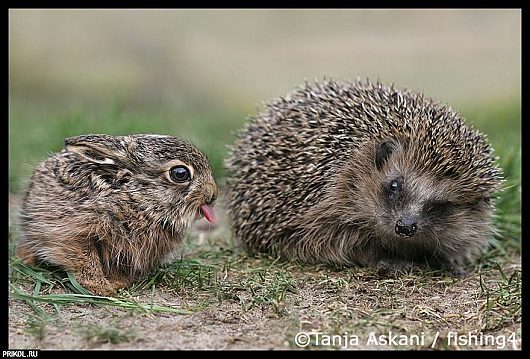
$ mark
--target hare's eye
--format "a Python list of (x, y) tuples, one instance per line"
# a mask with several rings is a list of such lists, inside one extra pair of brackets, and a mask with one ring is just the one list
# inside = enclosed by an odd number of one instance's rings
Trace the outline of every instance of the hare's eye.
[(190, 170), (186, 167), (182, 165), (178, 165), (171, 168), (169, 172), (170, 176), (173, 181), (178, 182), (180, 183), (189, 181), (191, 179), (191, 175)]

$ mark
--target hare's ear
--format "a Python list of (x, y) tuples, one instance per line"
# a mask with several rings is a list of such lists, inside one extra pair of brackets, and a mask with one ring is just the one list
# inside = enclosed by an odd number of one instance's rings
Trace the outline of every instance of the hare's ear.
[(104, 164), (114, 164), (116, 161), (124, 159), (125, 155), (125, 150), (122, 142), (115, 137), (107, 135), (84, 135), (80, 136), (65, 138), (65, 151), (77, 153), (92, 162)]

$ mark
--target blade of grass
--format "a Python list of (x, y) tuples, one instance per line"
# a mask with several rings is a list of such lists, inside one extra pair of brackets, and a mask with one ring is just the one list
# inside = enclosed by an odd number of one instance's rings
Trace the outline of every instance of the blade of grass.
[(72, 274), (68, 271), (66, 272), (69, 280), (69, 284), (68, 282), (67, 285), (73, 287), (72, 289), (80, 294), (87, 295), (91, 295), (91, 293), (89, 292), (78, 283), (73, 274)]
[(102, 305), (124, 308), (125, 309), (138, 309), (149, 312), (151, 308), (151, 312), (183, 314), (191, 314), (191, 311), (184, 310), (171, 307), (152, 305), (154, 306), (147, 305), (137, 302), (128, 301), (116, 298), (79, 294), (60, 294), (36, 295), (29, 295), (12, 285), (12, 290), (10, 293), (13, 298), (23, 300), (29, 303), (33, 301), (54, 304), (72, 304), (76, 303)]
[[(27, 301), (28, 304), (39, 317), (46, 317), (46, 314), (43, 309), (38, 306), (34, 301)], [(41, 282), (39, 281), (37, 281), (35, 285), (34, 291), (34, 295), (38, 295), (38, 294), (40, 291), (41, 286)]]
[(152, 312), (152, 309), (154, 305), (155, 288), (155, 284), (153, 283), (151, 292), (150, 301), (150, 309)]
[(37, 281), (35, 285), (35, 287), (33, 293), (34, 296), (39, 295), (42, 283), (43, 282)]
[(57, 315), (61, 315), (61, 313), (60, 306), (56, 303), (52, 303), (54, 307), (55, 311)]
[(499, 262), (495, 262), (496, 269), (498, 270), (501, 276), (504, 281), (509, 283), (508, 279), (501, 266)]
[(20, 261), (15, 261), (11, 264), (11, 268), (25, 276), (47, 284), (52, 284), (52, 282), (43, 276), (41, 272), (37, 272), (31, 268), (32, 267), (26, 265)]

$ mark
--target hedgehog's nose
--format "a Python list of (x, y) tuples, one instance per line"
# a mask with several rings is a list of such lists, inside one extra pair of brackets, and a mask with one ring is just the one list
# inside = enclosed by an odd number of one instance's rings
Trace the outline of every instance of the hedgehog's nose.
[(397, 234), (403, 237), (410, 237), (415, 234), (417, 227), (416, 219), (414, 217), (410, 216), (404, 216), (396, 222), (395, 230)]

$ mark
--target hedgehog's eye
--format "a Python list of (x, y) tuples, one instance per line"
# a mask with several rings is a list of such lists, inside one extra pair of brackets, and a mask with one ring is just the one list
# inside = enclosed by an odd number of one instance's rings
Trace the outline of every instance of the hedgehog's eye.
[(388, 188), (392, 193), (398, 192), (401, 189), (402, 185), (400, 181), (396, 179), (394, 180), (393, 180), (389, 183)]
[(180, 183), (189, 181), (191, 179), (191, 175), (190, 171), (187, 167), (182, 165), (172, 167), (169, 171), (170, 177), (173, 181)]

